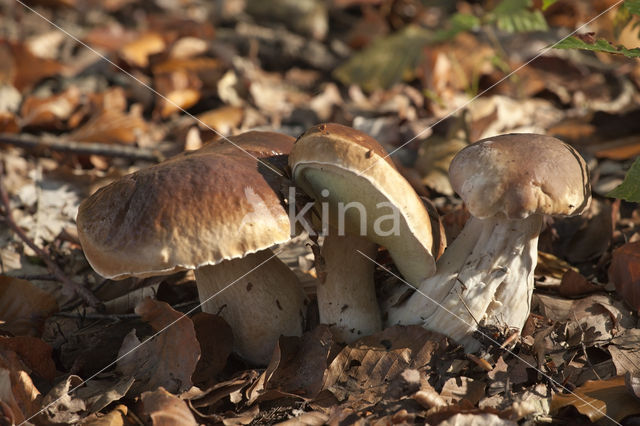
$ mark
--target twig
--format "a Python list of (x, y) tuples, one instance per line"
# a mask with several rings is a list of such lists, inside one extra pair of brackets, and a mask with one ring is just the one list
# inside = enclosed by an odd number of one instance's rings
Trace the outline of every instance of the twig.
[(164, 155), (159, 151), (129, 146), (89, 142), (82, 142), (65, 140), (49, 136), (37, 137), (30, 135), (19, 135), (0, 133), (0, 142), (27, 149), (48, 149), (53, 151), (71, 153), (83, 155), (96, 155), (125, 158), (135, 160), (144, 160), (148, 161), (159, 162), (164, 159)]
[(37, 246), (15, 222), (11, 213), (10, 206), (9, 197), (3, 182), (4, 174), (4, 165), (0, 161), (0, 202), (3, 206), (5, 221), (15, 234), (19, 236), (46, 264), (50, 272), (61, 282), (63, 286), (72, 291), (90, 306), (96, 308), (101, 305), (100, 300), (87, 288), (73, 281), (67, 277), (57, 264), (53, 262), (48, 253), (43, 249)]
[[(133, 319), (141, 318), (139, 314), (133, 313), (118, 314), (98, 313), (74, 312), (66, 312), (58, 312), (52, 315), (55, 316), (69, 318), (92, 320), (110, 320)], [(175, 305), (171, 305), (172, 309), (179, 310), (200, 304), (198, 301), (190, 301), (188, 302), (179, 303)]]

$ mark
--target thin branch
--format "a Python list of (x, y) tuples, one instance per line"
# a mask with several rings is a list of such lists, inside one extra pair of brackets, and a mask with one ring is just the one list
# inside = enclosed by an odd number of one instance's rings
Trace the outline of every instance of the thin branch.
[(117, 157), (135, 160), (144, 160), (148, 161), (159, 162), (164, 159), (164, 155), (160, 151), (130, 146), (89, 142), (82, 142), (65, 140), (48, 136), (37, 137), (32, 135), (20, 135), (0, 133), (0, 143), (8, 144), (26, 149), (46, 149), (54, 151), (84, 155), (98, 155), (110, 157)]
[(61, 282), (63, 286), (72, 291), (84, 301), (88, 305), (95, 308), (101, 305), (100, 301), (88, 288), (73, 281), (67, 277), (57, 264), (53, 261), (45, 250), (37, 246), (15, 222), (11, 213), (9, 197), (3, 182), (4, 176), (4, 165), (0, 161), (0, 203), (3, 207), (5, 220), (10, 229), (23, 240), (23, 242), (31, 248), (45, 263), (50, 272)]

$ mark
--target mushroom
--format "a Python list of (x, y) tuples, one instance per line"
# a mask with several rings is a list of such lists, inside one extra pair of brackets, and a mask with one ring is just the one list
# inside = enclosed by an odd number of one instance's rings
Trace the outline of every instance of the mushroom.
[(421, 324), (426, 328), (443, 333), (464, 344), (468, 350), (478, 349), (478, 342), (471, 336), (479, 322), (489, 325), (522, 329), (529, 314), (534, 282), (534, 271), (537, 260), (537, 243), (544, 215), (561, 215), (568, 216), (580, 214), (588, 207), (591, 198), (588, 171), (584, 161), (574, 148), (553, 137), (533, 134), (508, 134), (481, 140), (461, 150), (454, 158), (449, 169), (452, 186), (466, 204), (472, 215), (459, 236), (449, 246), (437, 263), (437, 273), (420, 284), (419, 289), (405, 304), (388, 312), (388, 324)]
[(125, 176), (96, 192), (80, 205), (77, 220), (79, 237), (88, 262), (102, 276), (116, 280), (128, 277), (144, 277), (168, 274), (181, 270), (194, 269), (203, 312), (221, 314), (233, 329), (235, 352), (252, 363), (266, 364), (280, 335), (301, 335), (304, 321), (305, 297), (294, 273), (271, 252), (270, 247), (290, 240), (290, 222), (279, 196), (281, 182), (278, 169), (286, 167), (286, 156), (292, 146), (293, 138), (271, 132), (249, 132), (175, 157), (162, 163)]
[(336, 124), (321, 124), (310, 129), (297, 140), (288, 159), (295, 184), (315, 200), (322, 219), (325, 236), (322, 253), (325, 263), (326, 278), (317, 287), (320, 322), (332, 325), (338, 337), (349, 343), (363, 335), (371, 334), (381, 329), (381, 317), (376, 295), (373, 277), (375, 265), (362, 254), (374, 258), (378, 244), (386, 247), (400, 272), (409, 282), (418, 283), (435, 272), (435, 262), (431, 253), (433, 243), (429, 216), (417, 194), (397, 170), (382, 147), (371, 137), (354, 129)]

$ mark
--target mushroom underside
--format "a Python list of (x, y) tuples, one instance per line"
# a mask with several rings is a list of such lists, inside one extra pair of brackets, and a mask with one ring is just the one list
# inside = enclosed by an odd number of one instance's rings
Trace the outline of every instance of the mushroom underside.
[(437, 263), (437, 274), (422, 282), (416, 292), (404, 304), (389, 308), (387, 325), (404, 324), (419, 324), (428, 329), (442, 333), (463, 344), (468, 351), (476, 350), (480, 344), (472, 336), (479, 324), (522, 329), (529, 313), (534, 283), (533, 275), (537, 259), (537, 243), (543, 216), (535, 214), (523, 219), (508, 219), (503, 216), (484, 219), (471, 217), (461, 233), (447, 249)]
[(298, 336), (302, 334), (306, 309), (306, 298), (296, 276), (270, 249), (247, 255), (240, 259), (227, 260), (215, 265), (204, 266), (195, 270), (196, 281), (203, 312), (221, 315), (232, 327), (234, 338), (234, 351), (249, 362), (260, 365), (267, 364), (280, 335)]

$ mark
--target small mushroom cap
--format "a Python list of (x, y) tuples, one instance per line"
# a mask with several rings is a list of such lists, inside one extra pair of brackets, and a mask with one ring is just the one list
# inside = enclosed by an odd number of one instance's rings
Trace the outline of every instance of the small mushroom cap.
[(580, 214), (588, 207), (591, 197), (588, 169), (583, 159), (573, 147), (553, 137), (535, 134), (506, 134), (481, 140), (462, 149), (454, 158), (450, 165), (449, 172), (453, 189), (461, 196), (473, 217), (486, 218), (501, 214), (513, 219), (527, 217), (533, 214), (564, 215), (568, 216)]
[[(120, 279), (133, 276), (141, 277), (166, 274), (179, 270), (192, 269), (238, 258), (290, 240), (290, 228), (288, 216), (279, 197), (279, 176), (269, 167), (277, 170), (286, 164), (286, 156), (294, 143), (292, 137), (270, 132), (249, 132), (229, 139), (246, 151), (246, 153), (227, 141), (215, 142), (195, 151), (184, 153), (157, 165), (132, 173), (100, 189), (80, 205), (77, 218), (78, 233), (85, 254), (92, 267), (105, 278)], [(252, 156), (260, 159), (265, 163), (260, 163)]]
[[(294, 182), (317, 201), (323, 201), (322, 190), (327, 188), (330, 194), (328, 200), (333, 210), (329, 222), (340, 221), (338, 202), (345, 206), (357, 201), (366, 211), (367, 238), (387, 248), (401, 272), (409, 282), (417, 282), (435, 273), (435, 262), (431, 253), (433, 241), (429, 216), (416, 192), (396, 168), (386, 152), (375, 139), (362, 132), (339, 124), (327, 123), (312, 127), (297, 140), (289, 157)], [(384, 216), (389, 217), (392, 210), (391, 205), (398, 211), (398, 234), (380, 235), (375, 228), (375, 222)], [(357, 208), (345, 209), (347, 233), (358, 233), (355, 229), (362, 225)], [(384, 225), (389, 228), (391, 220)], [(382, 209), (380, 202), (387, 207)]]

